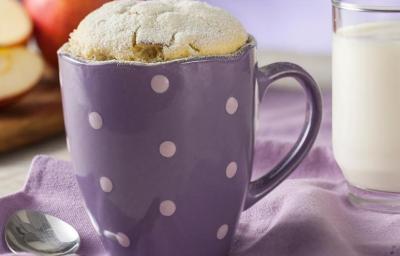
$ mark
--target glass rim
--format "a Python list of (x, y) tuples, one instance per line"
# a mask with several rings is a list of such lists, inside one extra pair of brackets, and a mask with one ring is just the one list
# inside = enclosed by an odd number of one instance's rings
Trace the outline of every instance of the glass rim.
[(400, 12), (400, 5), (398, 6), (383, 6), (375, 5), (361, 4), (346, 2), (342, 0), (332, 0), (332, 5), (337, 8), (351, 11), (366, 12), (386, 12), (393, 13)]

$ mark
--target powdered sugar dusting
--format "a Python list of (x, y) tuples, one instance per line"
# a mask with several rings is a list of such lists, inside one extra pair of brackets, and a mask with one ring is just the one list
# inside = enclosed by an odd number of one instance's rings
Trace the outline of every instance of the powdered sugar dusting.
[(152, 0), (146, 1), (121, 0), (108, 3), (99, 9), (88, 15), (71, 35), (69, 43), (63, 48), (74, 56), (92, 60), (115, 60), (154, 62), (199, 56), (222, 55), (233, 53), (246, 43), (248, 39), (248, 34), (238, 20), (225, 11), (202, 2), (187, 0)]

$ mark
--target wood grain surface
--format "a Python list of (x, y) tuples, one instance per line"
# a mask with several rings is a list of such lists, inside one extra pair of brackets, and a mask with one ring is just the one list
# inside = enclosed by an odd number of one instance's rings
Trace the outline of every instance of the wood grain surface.
[(30, 144), (36, 143), (64, 132), (64, 128), (62, 112), (61, 97), (58, 83), (46, 81), (39, 84), (28, 94), (17, 103), (6, 108), (0, 109), (0, 153), (6, 152)]

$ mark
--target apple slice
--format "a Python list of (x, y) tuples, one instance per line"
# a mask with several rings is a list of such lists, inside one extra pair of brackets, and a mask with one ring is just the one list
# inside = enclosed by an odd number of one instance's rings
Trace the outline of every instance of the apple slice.
[(8, 48), (0, 49), (0, 108), (15, 102), (31, 90), (41, 78), (44, 70), (44, 64), (41, 58), (36, 54), (27, 50), (27, 49), (20, 47)]
[(0, 0), (0, 47), (12, 46), (25, 43), (29, 38), (32, 32), (33, 24), (28, 14), (20, 3), (16, 0)]

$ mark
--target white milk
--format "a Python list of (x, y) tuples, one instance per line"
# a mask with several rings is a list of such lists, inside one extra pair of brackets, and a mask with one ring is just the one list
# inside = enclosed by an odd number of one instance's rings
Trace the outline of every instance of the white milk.
[(388, 22), (384, 23), (373, 23), (354, 26), (339, 30), (334, 37), (333, 42), (333, 140), (335, 157), (348, 181), (354, 185), (361, 188), (394, 192), (400, 192), (400, 22)]

